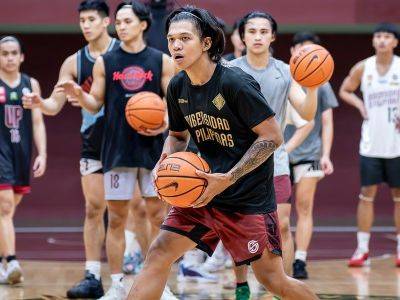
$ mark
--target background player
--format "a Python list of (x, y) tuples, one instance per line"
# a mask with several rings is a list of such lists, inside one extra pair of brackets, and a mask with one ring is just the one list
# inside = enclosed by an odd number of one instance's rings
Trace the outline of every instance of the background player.
[[(45, 173), (47, 157), (46, 142), (46, 133), (42, 115), (40, 109), (25, 110), (22, 105), (22, 94), (33, 92), (40, 94), (40, 87), (38, 81), (19, 71), (24, 58), (24, 54), (19, 40), (12, 36), (7, 36), (0, 39), (0, 160), (0, 283), (16, 284), (23, 281), (22, 271), (16, 257), (15, 232), (13, 220), (16, 208), (24, 195), (30, 192), (30, 173), (32, 149), (32, 139), (34, 140), (38, 154), (34, 161), (33, 168), (34, 177), (40, 177)], [(5, 270), (3, 266), (3, 257), (6, 261)]]
[(61, 85), (74, 101), (78, 100), (81, 105), (92, 113), (97, 113), (104, 104), (105, 108), (105, 123), (104, 138), (102, 148), (102, 162), (105, 173), (104, 177), (105, 197), (107, 201), (109, 220), (106, 243), (107, 254), (111, 272), (112, 284), (110, 289), (102, 299), (122, 299), (126, 296), (122, 281), (122, 264), (125, 245), (124, 230), (128, 213), (129, 201), (133, 198), (135, 183), (138, 178), (142, 195), (146, 201), (146, 209), (151, 225), (151, 236), (155, 237), (166, 214), (166, 204), (158, 199), (151, 180), (151, 170), (156, 163), (162, 149), (163, 137), (167, 122), (160, 129), (137, 132), (130, 127), (125, 118), (125, 107), (129, 98), (136, 93), (142, 91), (151, 91), (161, 96), (165, 93), (170, 79), (174, 73), (175, 67), (173, 62), (168, 56), (153, 48), (146, 46), (144, 39), (144, 34), (151, 25), (151, 17), (148, 7), (137, 1), (132, 1), (130, 6), (122, 2), (116, 9), (116, 19), (115, 23), (118, 36), (122, 43), (117, 49), (102, 56), (97, 59), (93, 71), (93, 84), (89, 94), (83, 91), (81, 87), (71, 81)]
[(234, 48), (234, 51), (223, 56), (223, 58), (229, 61), (233, 60), (242, 56), (245, 49), (245, 46), (239, 34), (239, 26), (240, 20), (238, 20), (234, 23), (233, 28), (233, 30), (230, 38), (232, 44)]
[[(351, 69), (349, 74), (344, 80), (340, 89), (340, 96), (344, 101), (358, 109), (363, 119), (359, 152), (360, 156), (360, 166), (361, 188), (357, 213), (358, 230), (357, 235), (357, 249), (349, 262), (349, 266), (356, 267), (369, 263), (368, 256), (369, 248), (370, 230), (373, 223), (373, 202), (377, 192), (378, 184), (385, 182), (389, 185), (395, 205), (394, 216), (397, 233), (397, 256), (396, 265), (400, 267), (400, 135), (396, 128), (396, 121), (400, 111), (400, 58), (394, 54), (394, 50), (398, 45), (399, 33), (394, 24), (381, 23), (375, 28), (372, 40), (372, 44), (375, 50), (375, 55), (359, 62)], [(360, 87), (364, 99), (359, 98), (354, 92)]]
[[(272, 57), (269, 48), (276, 38), (278, 24), (272, 16), (263, 12), (252, 12), (243, 17), (239, 25), (239, 33), (246, 47), (246, 55), (230, 62), (252, 76), (260, 84), (262, 93), (273, 110), (276, 114), (276, 118), (279, 123), (282, 135), (286, 125), (286, 113), (288, 100), (299, 113), (301, 117), (310, 121), (314, 118), (317, 104), (317, 88), (307, 88), (307, 95), (302, 90), (301, 86), (292, 79), (288, 65), (283, 62)], [(294, 250), (292, 236), (290, 230), (290, 216), (291, 206), (290, 202), (291, 190), (288, 155), (283, 145), (274, 154), (274, 182), (278, 212), (280, 231), (282, 237), (283, 257), (286, 273), (290, 274)], [(245, 265), (239, 269), (235, 268), (237, 279), (237, 299), (249, 299), (250, 290), (247, 281), (247, 270)]]
[[(100, 298), (104, 293), (101, 279), (101, 252), (105, 236), (103, 216), (107, 205), (104, 199), (103, 171), (100, 157), (104, 123), (104, 108), (94, 115), (82, 108), (82, 123), (81, 130), (82, 146), (80, 163), (81, 181), (85, 202), (84, 240), (86, 261), (85, 266), (85, 277), (67, 292), (68, 298)], [(116, 48), (120, 43), (109, 36), (107, 29), (110, 23), (109, 14), (109, 8), (106, 2), (102, 0), (86, 0), (81, 2), (78, 8), (80, 27), (84, 37), (88, 44), (84, 47), (66, 59), (60, 69), (58, 83), (68, 80), (75, 80), (84, 90), (89, 91), (93, 80), (92, 71), (95, 59), (101, 55)], [(50, 115), (58, 114), (67, 101), (67, 96), (56, 86), (48, 99), (41, 99), (39, 94), (34, 93), (24, 96), (24, 107), (40, 107), (43, 113)], [(72, 102), (74, 106), (79, 106), (77, 102)]]
[[(170, 51), (177, 65), (184, 70), (174, 77), (170, 84), (167, 94), (170, 123), (170, 133), (165, 143), (160, 162), (169, 154), (186, 149), (190, 136), (194, 139), (202, 156), (209, 164), (213, 173), (209, 174), (198, 172), (199, 176), (207, 178), (208, 184), (202, 196), (193, 203), (191, 208), (181, 208), (173, 207), (164, 223), (160, 234), (152, 245), (145, 262), (144, 268), (136, 278), (131, 290), (130, 299), (157, 299), (161, 294), (162, 289), (166, 282), (172, 263), (186, 251), (196, 246), (211, 255), (220, 238), (238, 265), (251, 263), (257, 279), (273, 291), (289, 299), (317, 299), (314, 295), (299, 282), (289, 278), (284, 274), (280, 252), (280, 243), (273, 189), (273, 160), (271, 154), (282, 142), (282, 134), (270, 108), (253, 78), (237, 68), (227, 67), (219, 63), (224, 47), (224, 35), (215, 18), (206, 10), (189, 7), (176, 10), (167, 20), (166, 28)], [(224, 129), (214, 127), (201, 119), (207, 115), (227, 124)], [(187, 99), (178, 103), (178, 99)]]
[[(331, 86), (328, 82), (319, 87), (318, 92), (318, 102), (317, 109), (314, 120), (314, 127), (311, 132), (302, 144), (291, 152), (289, 156), (294, 185), (295, 183), (295, 203), (297, 215), (297, 220), (295, 240), (296, 245), (295, 258), (293, 266), (293, 278), (304, 279), (308, 278), (306, 267), (306, 261), (308, 248), (311, 240), (313, 229), (313, 208), (314, 198), (318, 181), (325, 175), (329, 175), (333, 173), (333, 166), (330, 157), (333, 139), (333, 108), (337, 107), (338, 103)], [(293, 38), (293, 42), (291, 52), (293, 54), (303, 45), (320, 43), (319, 37), (312, 33), (308, 32), (299, 32)], [(285, 141), (294, 137), (296, 128), (293, 126), (287, 126), (285, 133)]]

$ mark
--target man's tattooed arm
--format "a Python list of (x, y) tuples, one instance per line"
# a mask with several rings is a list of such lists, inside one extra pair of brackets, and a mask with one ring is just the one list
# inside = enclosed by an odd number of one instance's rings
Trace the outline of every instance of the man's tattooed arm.
[(279, 145), (275, 141), (267, 140), (261, 140), (257, 139), (251, 146), (244, 155), (238, 163), (233, 167), (229, 173), (232, 175), (230, 179), (232, 183), (236, 182), (238, 179), (247, 174), (259, 166), (269, 158)]

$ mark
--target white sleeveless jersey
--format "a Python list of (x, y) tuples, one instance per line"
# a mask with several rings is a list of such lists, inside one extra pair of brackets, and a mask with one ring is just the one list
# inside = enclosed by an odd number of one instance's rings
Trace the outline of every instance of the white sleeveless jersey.
[(363, 94), (364, 103), (368, 115), (368, 119), (363, 121), (360, 145), (360, 154), (367, 157), (392, 158), (400, 156), (400, 133), (396, 129), (395, 122), (400, 113), (400, 57), (394, 56), (391, 66), (385, 75), (381, 76), (378, 72), (376, 66), (376, 55), (365, 60), (365, 65), (361, 83), (361, 90)]

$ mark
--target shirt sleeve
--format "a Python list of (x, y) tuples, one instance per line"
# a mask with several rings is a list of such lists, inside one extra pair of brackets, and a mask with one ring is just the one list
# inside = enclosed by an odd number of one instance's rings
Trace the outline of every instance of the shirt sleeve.
[(319, 94), (321, 106), (321, 110), (322, 112), (328, 109), (337, 107), (338, 106), (338, 102), (336, 97), (330, 84), (331, 83), (327, 83), (320, 87)]
[(271, 108), (268, 104), (262, 93), (261, 93), (259, 84), (250, 76), (245, 77), (240, 79), (241, 83), (237, 82), (236, 84), (240, 86), (234, 98), (234, 103), (236, 107), (238, 113), (241, 118), (249, 128), (252, 128), (259, 124), (263, 121), (275, 115)]
[(172, 79), (167, 89), (167, 104), (169, 123), (169, 130), (179, 132), (184, 131), (187, 129), (183, 114), (182, 113), (180, 109), (178, 104), (178, 100), (174, 92), (173, 84)]

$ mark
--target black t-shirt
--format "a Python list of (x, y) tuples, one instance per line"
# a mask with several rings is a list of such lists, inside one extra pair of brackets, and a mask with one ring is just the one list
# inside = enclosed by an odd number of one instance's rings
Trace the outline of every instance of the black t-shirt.
[(164, 141), (163, 133), (156, 136), (147, 136), (141, 135), (129, 126), (125, 117), (125, 106), (129, 99), (135, 94), (142, 91), (150, 91), (163, 97), (162, 87), (161, 83), (162, 77), (162, 59), (163, 53), (148, 46), (139, 53), (128, 53), (118, 46), (118, 48), (103, 55), (106, 76), (105, 111), (104, 117), (105, 121), (101, 157), (104, 171), (106, 172), (116, 167), (139, 167), (149, 169), (153, 169), (161, 154)]
[[(167, 96), (170, 130), (179, 132), (188, 129), (202, 156), (208, 163), (213, 173), (226, 173), (238, 162), (253, 143), (257, 137), (252, 128), (268, 118), (273, 117), (274, 113), (261, 93), (259, 84), (249, 75), (238, 68), (217, 64), (215, 71), (210, 80), (202, 86), (192, 86), (186, 72), (181, 72), (172, 79), (169, 86)], [(256, 213), (266, 213), (276, 210), (275, 196), (273, 184), (273, 157), (271, 156), (268, 160), (251, 172), (239, 179), (236, 183), (214, 198), (209, 205), (221, 209), (249, 214)]]

